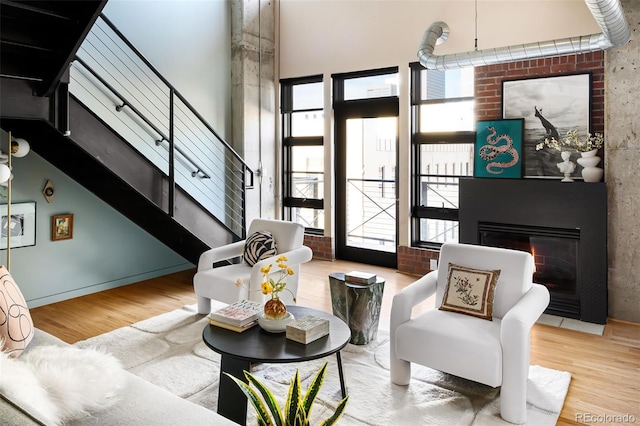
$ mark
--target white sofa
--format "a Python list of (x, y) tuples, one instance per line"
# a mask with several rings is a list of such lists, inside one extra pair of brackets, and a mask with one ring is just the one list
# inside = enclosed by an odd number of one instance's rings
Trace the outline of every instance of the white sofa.
[[(87, 425), (106, 426), (150, 425), (163, 426), (235, 425), (236, 424), (212, 411), (174, 395), (163, 389), (127, 372), (127, 383), (116, 404), (106, 410), (95, 413), (90, 417), (86, 417), (66, 423), (71, 426)], [(7, 426), (44, 425), (36, 413), (30, 413), (15, 401), (11, 401), (4, 395), (0, 395), (0, 424)], [(40, 345), (67, 345), (66, 343), (43, 331), (36, 329), (34, 338), (25, 351), (28, 351)]]

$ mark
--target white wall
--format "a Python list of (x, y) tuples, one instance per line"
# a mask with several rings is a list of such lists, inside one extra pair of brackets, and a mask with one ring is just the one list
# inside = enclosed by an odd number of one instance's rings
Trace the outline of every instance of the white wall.
[[(450, 28), (449, 39), (434, 50), (437, 55), (474, 50), (475, 33), (475, 0), (424, 1), (402, 0), (355, 0), (345, 1), (323, 0), (280, 0), (278, 14), (279, 25), (278, 78), (293, 78), (323, 73), (329, 94), (330, 74), (398, 66), (400, 71), (399, 155), (399, 245), (410, 246), (410, 142), (408, 64), (418, 61), (417, 52), (423, 33), (433, 22), (444, 21)], [(478, 0), (478, 49), (495, 47), (597, 33), (601, 32), (583, 0), (554, 1), (524, 0), (496, 1)], [(325, 161), (325, 200), (333, 200), (333, 190), (330, 184), (334, 172), (332, 161)], [(332, 207), (326, 206), (325, 235), (333, 237)], [(331, 126), (332, 114), (326, 113), (325, 141), (332, 141)], [(328, 159), (333, 157), (333, 143), (325, 147)]]
[[(348, 72), (392, 66), (404, 66), (417, 60), (417, 52), (423, 33), (435, 21), (445, 21), (451, 29), (449, 39), (435, 49), (435, 54), (442, 54), (474, 50), (474, 28), (475, 2), (471, 0), (424, 1), (402, 0), (359, 0), (343, 1), (321, 0), (280, 0), (280, 64), (280, 78), (289, 78), (328, 72)], [(583, 0), (555, 1), (526, 0), (512, 1), (490, 1), (478, 0), (478, 48), (482, 49), (600, 32)]]
[(187, 100), (225, 140), (231, 137), (231, 109), (230, 105), (231, 89), (231, 37), (229, 0), (109, 0), (103, 11), (106, 16)]

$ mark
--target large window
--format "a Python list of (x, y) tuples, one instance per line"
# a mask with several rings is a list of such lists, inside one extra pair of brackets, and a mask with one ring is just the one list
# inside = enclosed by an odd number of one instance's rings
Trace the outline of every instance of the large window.
[(324, 93), (322, 75), (307, 77), (281, 80), (281, 100), (283, 137), (284, 197), (283, 202), (285, 219), (304, 224), (306, 232), (321, 234), (324, 227), (324, 150), (323, 145), (324, 123)]
[(442, 71), (426, 70), (419, 63), (411, 64), (412, 142), (413, 179), (412, 214), (412, 242), (413, 246), (435, 247), (447, 242), (457, 242), (459, 233), (458, 224), (458, 199), (459, 181), (461, 177), (473, 176), (473, 160), (475, 127), (474, 108), (474, 68), (468, 68)]

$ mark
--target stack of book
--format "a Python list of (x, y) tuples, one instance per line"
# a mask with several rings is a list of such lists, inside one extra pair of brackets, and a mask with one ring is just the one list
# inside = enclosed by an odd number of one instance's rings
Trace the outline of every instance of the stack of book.
[(312, 315), (309, 315), (286, 324), (286, 338), (303, 344), (307, 344), (329, 334), (329, 322), (327, 319)]
[(209, 323), (215, 326), (238, 332), (242, 332), (252, 327), (257, 324), (259, 316), (263, 309), (263, 304), (247, 300), (242, 300), (210, 313), (209, 318)]
[(376, 274), (367, 273), (358, 271), (352, 271), (345, 274), (345, 280), (347, 283), (361, 285), (365, 286), (372, 284), (376, 282), (377, 278)]

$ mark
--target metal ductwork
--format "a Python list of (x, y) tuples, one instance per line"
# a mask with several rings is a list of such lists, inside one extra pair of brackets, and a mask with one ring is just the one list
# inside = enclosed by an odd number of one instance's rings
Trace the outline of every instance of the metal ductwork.
[(445, 22), (434, 22), (425, 32), (418, 51), (419, 62), (427, 69), (441, 70), (477, 66), (482, 66), (509, 62), (599, 51), (622, 45), (630, 39), (630, 31), (619, 0), (584, 0), (587, 6), (601, 29), (603, 33), (554, 40), (494, 48), (442, 55), (437, 55), (433, 53), (435, 46), (444, 42), (448, 38), (449, 28)]

